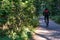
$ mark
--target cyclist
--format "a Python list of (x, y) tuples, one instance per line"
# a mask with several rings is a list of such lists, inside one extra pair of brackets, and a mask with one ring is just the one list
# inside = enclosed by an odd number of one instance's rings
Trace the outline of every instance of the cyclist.
[(50, 13), (48, 9), (46, 8), (43, 12), (44, 19), (46, 24), (46, 27), (48, 27), (49, 21), (49, 17)]

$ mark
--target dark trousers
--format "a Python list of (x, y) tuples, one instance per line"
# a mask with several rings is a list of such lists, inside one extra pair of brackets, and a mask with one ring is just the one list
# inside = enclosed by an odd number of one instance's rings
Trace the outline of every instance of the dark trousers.
[(47, 21), (49, 24), (49, 17), (50, 16), (46, 15), (44, 17), (45, 23)]

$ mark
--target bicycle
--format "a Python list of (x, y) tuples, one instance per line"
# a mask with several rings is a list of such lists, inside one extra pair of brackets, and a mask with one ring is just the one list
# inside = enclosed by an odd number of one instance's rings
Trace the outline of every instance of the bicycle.
[(49, 25), (49, 19), (45, 18), (46, 27), (50, 26)]

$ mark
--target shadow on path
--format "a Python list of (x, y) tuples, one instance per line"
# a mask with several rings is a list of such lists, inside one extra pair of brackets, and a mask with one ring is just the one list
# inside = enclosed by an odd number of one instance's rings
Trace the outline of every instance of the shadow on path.
[[(46, 25), (43, 18), (42, 16), (39, 20), (40, 24), (39, 26), (41, 27), (37, 28), (37, 31), (35, 31), (35, 35), (39, 36), (40, 37), (45, 38), (47, 40), (60, 40), (60, 25), (56, 24), (54, 21), (50, 20), (49, 23), (49, 27), (46, 27)], [(43, 29), (38, 29), (41, 28)], [(48, 31), (48, 32), (47, 33), (47, 31)]]
[(46, 39), (47, 40), (52, 40), (50, 39), (44, 35), (35, 33), (37, 35)]

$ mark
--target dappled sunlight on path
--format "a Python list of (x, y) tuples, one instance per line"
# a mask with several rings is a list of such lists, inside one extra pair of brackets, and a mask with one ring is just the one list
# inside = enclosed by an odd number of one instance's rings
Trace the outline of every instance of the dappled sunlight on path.
[(42, 16), (39, 20), (40, 24), (40, 27), (37, 27), (35, 33), (34, 31), (33, 38), (36, 40), (60, 40), (60, 25), (56, 24), (55, 22), (51, 20), (50, 19), (49, 23), (50, 21), (49, 26), (48, 28), (44, 27), (47, 25), (45, 25), (43, 17)]

